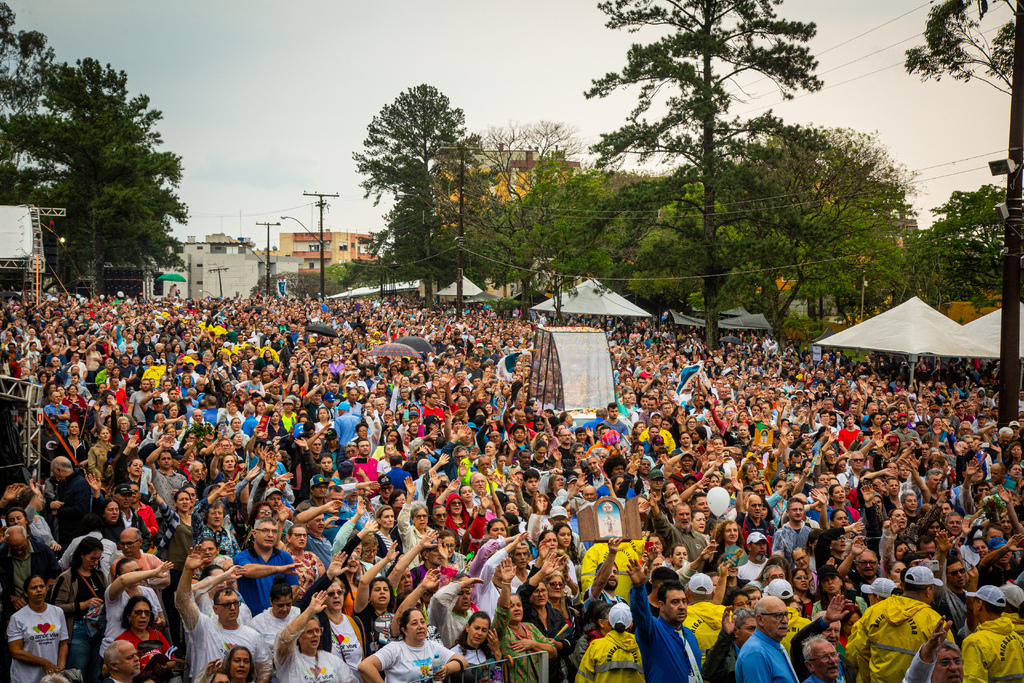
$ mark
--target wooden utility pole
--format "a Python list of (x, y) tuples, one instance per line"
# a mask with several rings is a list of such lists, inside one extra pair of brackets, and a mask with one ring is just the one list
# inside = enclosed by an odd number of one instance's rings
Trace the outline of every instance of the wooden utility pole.
[(281, 222), (272, 223), (268, 222), (257, 222), (257, 225), (261, 225), (266, 227), (267, 231), (266, 261), (265, 265), (266, 283), (265, 288), (266, 296), (269, 300), (271, 293), (271, 266), (270, 253), (271, 247), (270, 230), (271, 226), (281, 227)]
[(1008, 158), (1013, 164), (1007, 179), (1006, 205), (1008, 216), (1004, 224), (1004, 249), (1000, 354), (999, 426), (1006, 426), (1018, 418), (1018, 395), (1020, 383), (1020, 312), (1022, 197), (1021, 179), (1024, 160), (1024, 2), (1017, 0), (1015, 4), (1015, 30), (1008, 149)]
[(465, 168), (465, 148), (460, 146), (459, 199), (458, 232), (457, 239), (457, 273), (456, 296), (456, 319), (461, 319), (463, 311), (464, 247), (465, 240), (464, 233), (464, 190)]
[(325, 296), (325, 246), (323, 238), (323, 226), (324, 210), (328, 205), (325, 198), (338, 198), (339, 194), (328, 194), (315, 192), (309, 193), (304, 192), (303, 195), (308, 196), (317, 197), (318, 200), (315, 205), (319, 207), (320, 212), (319, 225), (320, 265), (320, 296), (322, 300)]

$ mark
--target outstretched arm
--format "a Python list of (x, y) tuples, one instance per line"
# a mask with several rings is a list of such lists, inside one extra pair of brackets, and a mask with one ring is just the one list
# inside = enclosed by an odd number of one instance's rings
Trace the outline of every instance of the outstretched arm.
[(326, 591), (322, 591), (312, 596), (309, 606), (282, 630), (278, 637), (275, 649), (275, 659), (280, 662), (284, 662), (291, 658), (295, 650), (295, 643), (306, 627), (309, 621), (325, 609), (327, 596)]

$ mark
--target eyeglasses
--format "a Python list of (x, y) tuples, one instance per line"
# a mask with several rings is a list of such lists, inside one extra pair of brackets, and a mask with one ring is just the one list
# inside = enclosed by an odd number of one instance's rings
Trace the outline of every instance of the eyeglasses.
[(239, 600), (233, 600), (235, 601), (220, 603), (216, 604), (216, 606), (230, 609), (234, 608), (238, 608), (240, 604)]
[(147, 615), (147, 616), (152, 614), (152, 610), (133, 610), (132, 613), (134, 615)]
[(564, 587), (564, 583), (558, 582), (550, 582), (547, 584), (549, 589), (553, 589), (558, 590), (563, 588)]
[(812, 657), (807, 661), (820, 661), (825, 662), (834, 660), (838, 661), (840, 657), (839, 656), (838, 652), (833, 652), (821, 655), (817, 657)]
[(142, 543), (141, 539), (133, 541), (126, 541), (118, 542), (118, 546), (124, 547), (128, 547)]
[(775, 619), (779, 621), (787, 620), (788, 622), (789, 614), (787, 610), (782, 612), (768, 613), (764, 613), (760, 616), (770, 617)]
[(953, 658), (948, 658), (940, 659), (935, 663), (939, 666), (947, 667), (952, 666), (962, 666), (963, 660), (958, 657)]

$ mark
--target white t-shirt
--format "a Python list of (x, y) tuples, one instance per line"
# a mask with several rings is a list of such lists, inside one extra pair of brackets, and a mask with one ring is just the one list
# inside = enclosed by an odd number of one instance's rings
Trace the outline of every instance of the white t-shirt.
[(738, 579), (746, 581), (754, 581), (760, 576), (767, 561), (767, 557), (764, 562), (756, 563), (749, 561), (745, 564), (739, 567), (737, 574)]
[[(43, 613), (36, 613), (27, 605), (19, 610), (11, 617), (7, 631), (8, 641), (22, 640), (22, 647), (26, 652), (51, 662), (57, 662), (60, 643), (71, 638), (66, 629), (65, 615), (62, 610), (54, 605), (46, 604)], [(44, 674), (43, 668), (14, 659), (11, 665), (11, 683), (37, 683)]]
[(274, 616), (270, 609), (265, 610), (252, 619), (248, 625), (259, 632), (263, 637), (268, 650), (273, 651), (275, 641), (278, 635), (290, 622), (295, 620), (301, 613), (299, 609), (293, 606), (286, 617), (280, 619)]
[[(209, 591), (196, 595), (196, 601), (201, 613), (216, 619), (216, 615), (213, 610), (213, 601)], [(239, 603), (238, 624), (250, 626), (254, 618), (248, 606), (244, 603)]]
[(256, 664), (268, 661), (270, 656), (262, 635), (251, 627), (240, 625), (238, 629), (228, 630), (221, 627), (219, 621), (200, 613), (195, 628), (189, 632), (192, 639), (190, 653), (195, 664), (195, 670), (201, 670), (211, 661), (224, 658), (232, 647), (239, 645), (247, 647), (252, 654)]
[(348, 618), (343, 617), (340, 624), (335, 624), (329, 620), (332, 636), (332, 653), (346, 663), (350, 668), (353, 674), (358, 677), (358, 665), (362, 662), (363, 650), (358, 635)]
[[(122, 591), (116, 600), (111, 600), (109, 596), (110, 586), (104, 591), (104, 598), (106, 614), (106, 624), (104, 636), (100, 649), (102, 654), (106, 649), (124, 630), (121, 621), (124, 610), (131, 597), (127, 591)], [(161, 604), (155, 591), (147, 586), (140, 586), (142, 593), (149, 601), (153, 610), (151, 622), (162, 612)]]
[(418, 648), (411, 647), (404, 640), (390, 643), (374, 654), (380, 660), (386, 683), (405, 683), (431, 677), (433, 659), (435, 654), (439, 654), (442, 666), (456, 654), (434, 641), (425, 641), (423, 646)]
[(331, 653), (318, 650), (316, 656), (312, 657), (303, 654), (296, 648), (287, 660), (276, 659), (277, 676), (280, 681), (290, 683), (348, 683), (358, 680), (340, 658)]

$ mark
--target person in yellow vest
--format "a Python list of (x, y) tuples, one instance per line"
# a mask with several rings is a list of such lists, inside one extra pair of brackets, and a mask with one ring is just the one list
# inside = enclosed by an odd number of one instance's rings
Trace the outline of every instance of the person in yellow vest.
[(811, 623), (809, 619), (803, 617), (799, 611), (794, 607), (790, 603), (794, 596), (794, 591), (790, 583), (784, 579), (774, 579), (765, 588), (764, 594), (780, 598), (787, 606), (789, 616), (787, 633), (781, 642), (787, 652), (790, 652), (792, 640), (798, 632)]
[(641, 655), (636, 639), (627, 629), (632, 627), (633, 621), (630, 607), (623, 602), (610, 606), (605, 603), (599, 605), (595, 612), (596, 621), (602, 635), (590, 643), (581, 662), (575, 679), (576, 683), (644, 683)]
[[(722, 625), (722, 619), (726, 608), (720, 604), (722, 597), (716, 594), (714, 585), (709, 575), (698, 573), (692, 576), (686, 588), (688, 603), (687, 615), (683, 625), (692, 631), (696, 637), (701, 654), (701, 665), (705, 655), (714, 645), (718, 638)], [(716, 597), (719, 604), (715, 602)]]
[(916, 566), (905, 571), (904, 578), (904, 595), (891, 597), (868, 608), (854, 626), (846, 647), (847, 657), (855, 665), (860, 683), (902, 680), (915, 655), (924, 644), (942, 617), (929, 606), (934, 596), (935, 585), (943, 585), (926, 566)]
[(1000, 587), (1000, 589), (1003, 593), (1007, 603), (1007, 609), (1004, 613), (1014, 625), (1014, 632), (1019, 636), (1024, 637), (1024, 607), (1024, 590), (1011, 582)]
[(975, 592), (967, 592), (968, 625), (973, 631), (962, 642), (962, 656), (964, 663), (964, 683), (988, 683), (992, 681), (1024, 681), (1024, 640), (1014, 632), (1013, 623), (1004, 613), (1007, 604), (1003, 592), (995, 586), (983, 585)]

